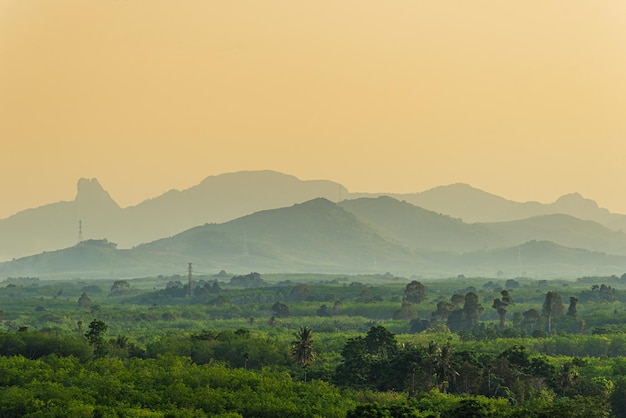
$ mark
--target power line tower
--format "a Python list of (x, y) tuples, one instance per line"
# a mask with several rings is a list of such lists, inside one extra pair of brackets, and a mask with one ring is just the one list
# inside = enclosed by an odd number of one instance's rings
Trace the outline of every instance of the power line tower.
[(77, 240), (77, 244), (81, 243), (83, 240), (83, 239), (82, 220), (79, 220), (78, 235)]
[(193, 288), (192, 269), (192, 262), (188, 263), (188, 296), (191, 297), (193, 296)]

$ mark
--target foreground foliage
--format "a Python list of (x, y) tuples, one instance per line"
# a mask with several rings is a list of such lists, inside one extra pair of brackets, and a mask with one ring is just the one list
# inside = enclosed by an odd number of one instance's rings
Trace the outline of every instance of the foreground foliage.
[[(299, 282), (282, 276), (270, 282), (256, 273), (231, 278), (221, 272), (219, 277), (198, 283), (193, 297), (180, 279), (154, 278), (134, 281), (41, 283), (31, 279), (13, 279), (0, 289), (0, 416), (44, 416), (267, 417), (622, 417), (626, 408), (626, 313), (624, 309), (626, 277), (582, 278), (577, 281), (490, 280), (458, 278), (425, 284), (391, 276), (340, 278), (294, 276)], [(569, 309), (562, 302), (569, 299)]]
[(169, 355), (151, 359), (131, 359), (126, 361), (116, 358), (105, 358), (82, 363), (76, 358), (51, 355), (33, 361), (20, 356), (0, 357), (0, 409), (4, 416), (40, 416), (41, 411), (50, 416), (167, 416), (189, 417), (212, 415), (271, 417), (316, 416), (343, 417), (353, 404), (341, 398), (339, 390), (326, 382), (317, 380), (306, 384), (293, 381), (288, 373), (269, 370), (251, 371), (229, 368), (222, 364), (197, 365), (188, 358)]

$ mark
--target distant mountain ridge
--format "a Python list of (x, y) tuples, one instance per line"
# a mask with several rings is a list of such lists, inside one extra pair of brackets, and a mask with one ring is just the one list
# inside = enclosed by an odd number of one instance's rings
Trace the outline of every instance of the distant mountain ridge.
[(530, 241), (541, 241), (552, 242), (563, 247), (583, 249), (587, 251), (626, 256), (626, 234), (620, 231), (614, 231), (593, 221), (582, 220), (569, 215), (558, 214), (542, 215), (524, 219), (505, 222), (481, 223), (467, 224), (458, 219), (443, 215), (384, 196), (375, 198), (362, 198), (339, 202), (339, 206), (351, 212), (383, 236), (414, 250), (431, 252), (436, 251), (451, 253), (465, 253), (517, 246)]
[[(622, 274), (626, 269), (626, 255), (613, 255), (584, 248), (571, 248), (567, 242), (584, 241), (584, 235), (593, 230), (597, 240), (604, 234), (618, 234), (616, 240), (626, 244), (626, 235), (612, 231), (592, 222), (561, 215), (555, 220), (544, 217), (509, 223), (496, 223), (494, 232), (490, 228), (494, 225), (469, 225), (452, 218), (434, 213), (388, 197), (379, 197), (336, 203), (320, 198), (282, 208), (261, 211), (223, 223), (197, 226), (170, 237), (157, 240), (128, 249), (117, 249), (106, 240), (89, 240), (65, 249), (43, 253), (0, 264), (0, 277), (33, 276), (45, 278), (64, 277), (131, 277), (182, 274), (190, 261), (197, 273), (212, 274), (221, 270), (243, 273), (252, 271), (275, 272), (321, 272), (343, 274), (392, 272), (404, 276), (419, 275), (429, 277), (453, 276), (459, 274), (493, 277), (500, 272), (508, 277), (523, 275), (562, 277), (569, 275)], [(578, 234), (575, 229), (563, 236), (554, 236), (560, 243), (537, 239), (526, 240), (534, 228), (543, 233), (555, 234), (554, 230), (542, 231), (541, 224), (576, 225), (582, 222), (588, 226)], [(411, 238), (425, 229), (419, 227), (425, 223), (435, 226), (422, 237)], [(500, 228), (512, 230), (503, 245)], [(430, 246), (423, 244), (434, 238), (439, 240), (436, 245)], [(449, 249), (455, 241), (462, 243), (463, 248)], [(400, 233), (398, 225), (407, 225), (407, 231)], [(518, 233), (520, 228), (528, 233)], [(442, 231), (438, 238), (436, 230)]]
[(72, 201), (61, 202), (23, 211), (0, 221), (0, 261), (71, 246), (77, 242), (79, 221), (82, 221), (84, 238), (107, 239), (118, 243), (120, 247), (127, 248), (146, 242), (176, 234), (192, 227), (206, 223), (220, 223), (262, 210), (282, 207), (322, 197), (335, 201), (348, 194), (346, 189), (337, 183), (324, 180), (303, 181), (291, 176), (271, 171), (254, 171), (222, 174), (205, 178), (201, 183), (185, 190), (172, 190), (134, 206), (121, 208), (114, 202), (96, 179), (79, 179), (76, 198)]
[(96, 179), (79, 179), (77, 186), (77, 194), (74, 201), (63, 201), (23, 211), (0, 221), (0, 260), (68, 247), (77, 243), (79, 236), (79, 221), (89, 228), (89, 235), (97, 237), (106, 237), (109, 230), (109, 226), (117, 220), (123, 210), (113, 200)]
[[(561, 196), (554, 203), (546, 204), (532, 201), (528, 202), (515, 202), (462, 183), (458, 183), (445, 186), (439, 186), (421, 193), (401, 194), (385, 194), (396, 199), (406, 201), (420, 207), (457, 218), (469, 223), (498, 222), (523, 219), (541, 215), (558, 214), (565, 214), (585, 220), (592, 220), (615, 230), (622, 229), (626, 231), (626, 216), (621, 214), (615, 214), (604, 208), (600, 208), (595, 201), (585, 198), (578, 193), (572, 193)], [(353, 194), (350, 196), (375, 196), (383, 194)]]
[[(406, 202), (405, 206), (392, 207), (399, 213), (422, 210), (422, 220), (413, 219), (407, 224), (402, 224), (396, 214), (386, 221), (384, 215), (375, 215), (378, 209), (361, 207), (359, 214), (367, 223), (376, 220), (380, 232), (413, 249), (437, 249), (447, 251), (473, 251), (477, 242), (485, 249), (513, 242), (509, 238), (497, 235), (503, 233), (497, 226), (477, 224), (518, 220), (559, 213), (593, 221), (613, 230), (626, 229), (626, 216), (612, 213), (599, 207), (596, 203), (577, 194), (564, 195), (552, 204), (514, 202), (463, 184), (442, 186), (419, 193), (407, 194), (374, 194), (350, 193), (340, 184), (325, 180), (302, 181), (293, 176), (271, 171), (247, 171), (208, 177), (197, 185), (184, 190), (172, 190), (135, 206), (120, 208), (96, 179), (78, 181), (76, 198), (72, 201), (54, 203), (37, 208), (25, 210), (0, 221), (0, 261), (72, 246), (78, 241), (78, 223), (82, 221), (84, 239), (108, 239), (119, 244), (120, 248), (129, 248), (144, 243), (175, 235), (192, 227), (209, 223), (222, 223), (265, 210), (285, 207), (319, 198), (334, 202), (344, 199), (385, 196)], [(598, 249), (621, 252), (619, 240), (612, 238)], [(463, 239), (445, 239), (447, 231), (456, 231), (455, 225), (467, 232)], [(347, 199), (344, 208), (356, 211), (356, 206)], [(448, 218), (436, 218), (435, 214), (445, 214)], [(383, 199), (377, 205), (384, 205)]]
[(406, 246), (415, 250), (458, 252), (472, 251), (486, 247), (491, 248), (500, 246), (506, 242), (495, 233), (479, 224), (467, 224), (455, 218), (418, 207), (408, 202), (401, 202), (389, 196), (381, 196), (374, 198), (359, 198), (340, 202), (339, 206), (351, 212), (384, 235), (396, 240)]

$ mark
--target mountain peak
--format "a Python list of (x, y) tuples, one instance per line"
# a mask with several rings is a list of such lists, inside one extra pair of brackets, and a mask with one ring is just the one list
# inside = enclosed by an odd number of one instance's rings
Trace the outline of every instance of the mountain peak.
[(447, 185), (439, 186), (420, 193), (424, 195), (454, 196), (460, 196), (463, 198), (474, 198), (478, 196), (504, 201), (505, 199), (501, 197), (477, 188), (465, 183), (455, 183)]
[(553, 205), (559, 207), (577, 207), (581, 209), (585, 209), (589, 210), (598, 209), (598, 206), (596, 202), (590, 199), (584, 197), (576, 192), (563, 195), (556, 200)]
[(557, 202), (576, 201), (594, 202), (595, 203), (593, 200), (585, 198), (581, 194), (577, 192), (573, 192), (573, 193), (564, 194), (557, 199)]
[(96, 203), (100, 205), (105, 204), (111, 204), (117, 207), (117, 205), (110, 196), (104, 189), (96, 178), (88, 179), (84, 178), (80, 178), (77, 184), (77, 194), (74, 201), (78, 203)]

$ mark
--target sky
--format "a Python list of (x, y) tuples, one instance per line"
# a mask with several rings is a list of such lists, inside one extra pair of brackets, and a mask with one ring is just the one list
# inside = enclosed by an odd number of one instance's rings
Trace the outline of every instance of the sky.
[(626, 4), (623, 0), (531, 0), (520, 2), (493, 0), (292, 1), (122, 0), (0, 0), (0, 219), (27, 208), (74, 198), (79, 177), (96, 178), (123, 208), (174, 188), (187, 189), (210, 175), (243, 170), (271, 169), (307, 179), (328, 179), (341, 183), (352, 192), (417, 192), (459, 181), (512, 200), (551, 202), (565, 193), (578, 192), (615, 212), (626, 213)]

